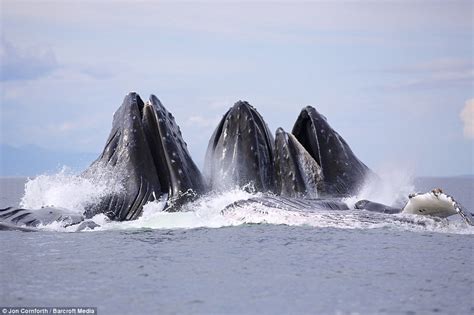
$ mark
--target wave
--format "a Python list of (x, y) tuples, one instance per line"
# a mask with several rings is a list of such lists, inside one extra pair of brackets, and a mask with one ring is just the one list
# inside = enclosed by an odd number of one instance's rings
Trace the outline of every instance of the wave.
[[(132, 229), (174, 229), (217, 228), (250, 224), (264, 224), (298, 226), (308, 226), (316, 228), (361, 229), (387, 229), (460, 234), (474, 234), (474, 228), (457, 219), (451, 220), (405, 214), (389, 215), (358, 210), (341, 211), (316, 209), (312, 211), (295, 211), (271, 207), (258, 203), (247, 203), (242, 207), (227, 207), (235, 202), (252, 198), (266, 196), (261, 193), (253, 193), (237, 188), (221, 192), (212, 192), (182, 206), (179, 212), (163, 212), (167, 198), (147, 203), (140, 218), (133, 221), (118, 222), (110, 221), (104, 214), (97, 215), (91, 219), (101, 226), (91, 231), (125, 230)], [(123, 189), (112, 173), (107, 176), (100, 176), (101, 180), (86, 178), (64, 169), (60, 172), (52, 175), (43, 175), (28, 180), (25, 186), (25, 193), (21, 201), (21, 207), (33, 209), (49, 205), (65, 208), (79, 212), (83, 212), (86, 205), (100, 200), (103, 196)], [(399, 172), (380, 172), (381, 176), (376, 180), (368, 180), (359, 194), (344, 200), (350, 207), (359, 199), (368, 199), (387, 204), (400, 204), (414, 190), (413, 177)], [(51, 231), (76, 231), (74, 226), (64, 228), (58, 222), (40, 228)]]
[(30, 209), (37, 209), (46, 206), (51, 206), (65, 208), (80, 213), (84, 213), (86, 205), (93, 203), (98, 203), (101, 199), (107, 195), (116, 192), (120, 192), (123, 188), (119, 179), (117, 181), (117, 175), (107, 168), (103, 168), (97, 171), (101, 173), (94, 177), (86, 177), (76, 173), (64, 166), (57, 174), (48, 175), (46, 174), (38, 176), (32, 179), (28, 179), (25, 185), (25, 192), (20, 202), (20, 207)]

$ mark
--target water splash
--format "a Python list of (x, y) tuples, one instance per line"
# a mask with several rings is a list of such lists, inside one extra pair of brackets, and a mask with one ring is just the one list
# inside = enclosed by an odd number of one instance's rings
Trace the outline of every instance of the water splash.
[[(212, 192), (182, 206), (181, 211), (172, 213), (163, 211), (166, 205), (166, 195), (159, 200), (147, 203), (144, 207), (143, 215), (135, 221), (119, 222), (110, 221), (104, 214), (96, 215), (92, 220), (101, 226), (93, 231), (135, 229), (171, 229), (216, 228), (249, 224), (265, 224), (299, 226), (310, 226), (316, 228), (364, 229), (383, 228), (412, 231), (463, 234), (474, 234), (474, 228), (458, 220), (441, 220), (428, 217), (402, 214), (388, 215), (357, 210), (347, 211), (316, 210), (312, 211), (294, 211), (275, 208), (256, 203), (249, 203), (242, 207), (232, 207), (222, 210), (237, 201), (263, 196), (264, 194), (254, 192), (247, 187), (243, 189), (235, 188), (219, 192)], [(123, 189), (115, 174), (108, 174), (105, 168), (98, 177), (84, 177), (64, 169), (55, 175), (42, 175), (28, 181), (25, 186), (25, 194), (21, 201), (21, 206), (32, 209), (47, 205), (52, 205), (82, 212), (87, 204), (99, 201), (103, 196)], [(414, 190), (413, 177), (406, 173), (393, 170), (380, 173), (380, 179), (368, 181), (359, 195), (345, 200), (350, 205), (361, 199), (368, 199), (388, 204), (394, 204)], [(73, 232), (77, 228), (73, 226), (64, 228), (59, 224), (54, 223), (40, 228), (52, 231)]]
[(65, 208), (79, 213), (83, 213), (87, 204), (98, 203), (102, 197), (112, 193), (121, 191), (123, 188), (119, 180), (107, 169), (97, 170), (101, 174), (96, 177), (85, 177), (77, 174), (64, 166), (59, 173), (51, 175), (41, 175), (33, 179), (28, 179), (25, 185), (25, 192), (20, 202), (20, 207), (31, 209), (37, 209), (45, 206), (49, 206)]
[(390, 215), (357, 210), (345, 211), (320, 210), (310, 211), (293, 211), (270, 207), (259, 203), (249, 203), (242, 207), (225, 207), (237, 201), (262, 196), (262, 194), (252, 194), (239, 189), (235, 189), (230, 191), (206, 195), (184, 206), (181, 212), (170, 213), (163, 211), (164, 201), (149, 202), (145, 207), (144, 215), (135, 221), (123, 222), (108, 222), (94, 220), (101, 225), (100, 230), (133, 229), (147, 228), (152, 229), (171, 229), (216, 228), (242, 225), (247, 224), (264, 224), (298, 226), (308, 226), (316, 228), (362, 229), (388, 229), (421, 232), (431, 232), (457, 234), (474, 234), (474, 228), (457, 219), (451, 220), (404, 214)]
[(402, 208), (408, 199), (408, 195), (414, 192), (415, 188), (414, 181), (414, 177), (410, 171), (405, 169), (401, 169), (398, 167), (385, 167), (377, 171), (378, 177), (371, 177), (367, 178), (362, 189), (357, 195), (344, 200), (350, 207), (354, 207), (354, 205), (357, 201), (365, 199), (391, 206)]
[(226, 206), (236, 201), (258, 196), (260, 194), (252, 194), (240, 189), (236, 188), (225, 192), (212, 192), (184, 205), (179, 212), (169, 212), (163, 211), (166, 203), (166, 198), (147, 203), (144, 207), (143, 215), (138, 219), (134, 221), (120, 222), (109, 222), (103, 225), (96, 221), (96, 216), (92, 219), (102, 226), (101, 230), (118, 229), (131, 229), (145, 228), (158, 229), (172, 229), (179, 228), (186, 229), (203, 227), (212, 228), (218, 228), (222, 227), (242, 224), (242, 222), (237, 222), (222, 215), (221, 212)]

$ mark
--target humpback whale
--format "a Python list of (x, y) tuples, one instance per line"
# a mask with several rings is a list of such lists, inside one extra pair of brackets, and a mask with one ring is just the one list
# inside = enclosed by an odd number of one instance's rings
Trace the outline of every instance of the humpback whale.
[(74, 226), (76, 231), (81, 231), (87, 228), (93, 229), (100, 226), (91, 220), (87, 220), (82, 214), (63, 208), (47, 207), (37, 209), (27, 209), (8, 207), (0, 210), (0, 230), (37, 231), (39, 226), (43, 225), (48, 225), (55, 222), (64, 228)]
[(31, 210), (9, 207), (8, 208), (0, 209), (0, 218), (2, 223), (14, 225), (23, 225), (31, 227), (36, 227), (40, 225), (46, 225), (55, 222), (59, 222), (62, 226), (66, 226), (78, 224), (84, 220), (84, 216), (75, 212), (62, 208), (44, 207), (40, 209)]
[[(162, 192), (157, 170), (162, 165), (155, 165), (146, 135), (147, 123), (146, 115), (151, 111), (144, 109), (151, 107), (147, 102), (146, 106), (137, 93), (129, 93), (125, 98), (122, 104), (114, 114), (112, 128), (102, 153), (82, 175), (86, 177), (91, 177), (95, 180), (102, 180), (111, 173), (115, 175), (124, 188), (119, 192), (106, 196), (97, 204), (90, 205), (86, 212), (86, 217), (91, 217), (98, 213), (104, 213), (110, 218), (116, 220), (131, 220), (137, 218), (141, 213), (142, 206), (147, 202), (158, 198)], [(100, 170), (110, 168), (112, 172), (106, 172), (103, 176)]]
[(351, 149), (344, 139), (330, 126), (326, 118), (322, 115), (313, 107), (307, 106), (302, 110), (295, 123), (292, 132), (295, 137), (313, 158), (322, 170), (324, 194), (331, 196), (348, 196), (356, 194), (359, 190), (368, 176), (373, 174), (371, 170), (355, 156)]
[(262, 117), (253, 106), (246, 102), (239, 101), (230, 109), (225, 114), (210, 139), (205, 160), (204, 174), (212, 188), (220, 188), (235, 184), (241, 187), (251, 183), (257, 191), (270, 191), (282, 196), (295, 197), (305, 196), (310, 197), (326, 196), (335, 197), (344, 197), (356, 194), (372, 171), (357, 158), (343, 138), (330, 126), (325, 117), (309, 106), (302, 110), (295, 123), (291, 135), (282, 129), (277, 129), (275, 141)]
[(281, 127), (276, 131), (274, 156), (275, 176), (275, 194), (287, 197), (302, 197), (317, 198), (320, 192), (324, 190), (323, 174), (321, 168), (312, 157), (293, 135), (286, 132)]
[(286, 133), (282, 128), (277, 130), (275, 141), (262, 117), (253, 106), (246, 102), (239, 101), (225, 114), (210, 139), (206, 155), (204, 173), (212, 188), (225, 187), (230, 183), (242, 186), (252, 183), (258, 191), (271, 191), (279, 195), (294, 197), (302, 196), (315, 197), (321, 196), (342, 197), (356, 194), (368, 176), (374, 173), (357, 158), (343, 138), (330, 126), (325, 117), (309, 106), (302, 110), (295, 123), (291, 134)]
[(267, 125), (255, 108), (245, 101), (237, 101), (225, 114), (210, 138), (205, 159), (204, 174), (209, 184), (212, 189), (220, 189), (237, 185), (241, 187), (251, 184), (258, 191), (272, 191), (274, 183), (273, 156), (273, 137)]
[[(274, 145), (266, 124), (255, 108), (246, 102), (239, 101), (226, 113), (211, 137), (206, 154), (205, 174), (209, 179), (211, 187), (223, 187), (229, 182), (243, 187), (247, 184), (252, 184), (260, 191), (268, 191), (278, 195), (255, 198), (236, 202), (224, 209), (223, 213), (232, 208), (244, 206), (255, 203), (281, 209), (318, 209), (347, 210), (348, 206), (340, 198), (356, 195), (368, 177), (377, 178), (375, 174), (362, 162), (355, 155), (347, 143), (329, 124), (326, 118), (313, 107), (309, 106), (303, 108), (295, 123), (291, 134), (287, 133), (281, 128), (277, 130)], [(420, 202), (421, 198), (411, 196), (404, 208), (400, 209), (366, 200), (362, 200), (356, 203), (355, 208), (388, 214), (407, 213), (444, 217), (459, 213), (467, 223), (472, 224), (471, 216), (463, 212), (460, 207), (453, 206), (439, 195), (436, 200)], [(458, 204), (451, 198), (451, 204)], [(274, 179), (273, 186), (271, 181), (272, 175)], [(273, 155), (273, 160), (268, 159)]]
[[(126, 96), (121, 106), (114, 114), (112, 130), (101, 155), (84, 173), (85, 176), (100, 180), (103, 173), (96, 170), (106, 168), (118, 176), (118, 179), (123, 186), (123, 190), (105, 197), (100, 203), (91, 205), (86, 212), (86, 217), (90, 217), (98, 213), (105, 213), (110, 219), (119, 221), (136, 219), (140, 216), (145, 203), (158, 199), (163, 196), (167, 197), (169, 210), (175, 209), (178, 205), (203, 192), (205, 187), (202, 175), (190, 156), (180, 130), (172, 114), (168, 112), (156, 96), (151, 95), (149, 101), (145, 103), (141, 100), (138, 94), (132, 92)], [(105, 176), (109, 176), (110, 172), (105, 172)]]
[[(0, 210), (0, 230), (13, 230), (32, 231), (39, 226), (57, 222), (63, 227), (76, 226), (78, 230), (97, 226), (90, 218), (102, 212), (111, 220), (120, 221), (134, 220), (140, 217), (145, 203), (156, 200), (166, 201), (165, 211), (178, 211), (183, 204), (211, 190), (219, 190), (239, 186), (268, 194), (246, 200), (238, 201), (224, 208), (223, 213), (255, 203), (270, 207), (291, 211), (338, 210), (348, 210), (349, 206), (341, 198), (356, 195), (368, 176), (375, 176), (373, 172), (355, 156), (348, 144), (329, 124), (326, 118), (310, 105), (302, 109), (290, 134), (279, 128), (274, 139), (263, 117), (248, 102), (238, 101), (224, 115), (211, 137), (207, 149), (203, 176), (191, 157), (178, 125), (173, 116), (153, 94), (145, 104), (137, 93), (132, 92), (125, 96), (122, 104), (114, 114), (111, 131), (102, 153), (80, 176), (93, 180), (118, 183), (119, 189), (86, 206), (83, 214), (66, 209), (50, 207), (34, 210), (9, 207)], [(403, 209), (361, 199), (355, 204), (354, 209), (390, 214), (404, 213), (411, 214), (428, 215), (444, 218), (458, 213), (469, 225), (474, 225), (474, 217), (450, 196), (438, 189), (428, 193), (410, 195)]]
[(275, 208), (285, 210), (301, 212), (319, 210), (350, 210), (347, 204), (340, 200), (335, 199), (305, 198), (296, 198), (280, 196), (269, 196), (256, 197), (237, 201), (225, 207), (221, 212), (224, 214), (237, 208), (244, 208), (249, 205), (256, 204), (262, 205), (271, 208)]
[(66, 225), (80, 224), (84, 227), (91, 226), (86, 219), (90, 218), (97, 214), (102, 213), (112, 220), (123, 221), (136, 219), (142, 214), (143, 206), (150, 201), (166, 199), (166, 211), (175, 211), (182, 204), (205, 192), (206, 188), (203, 177), (190, 156), (180, 130), (172, 114), (168, 112), (156, 96), (152, 95), (145, 104), (137, 93), (132, 92), (125, 96), (122, 104), (114, 114), (112, 128), (102, 153), (81, 175), (93, 181), (118, 182), (120, 189), (101, 198), (100, 202), (88, 204), (83, 214), (78, 214), (65, 209), (51, 207), (37, 210), (12, 208), (0, 209), (0, 220), (5, 230), (12, 225), (20, 225), (31, 227), (48, 224), (55, 221), (62, 223), (72, 221)]

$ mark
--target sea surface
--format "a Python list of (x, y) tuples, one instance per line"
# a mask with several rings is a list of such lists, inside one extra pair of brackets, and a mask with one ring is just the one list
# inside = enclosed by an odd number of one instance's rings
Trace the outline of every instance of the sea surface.
[[(0, 306), (95, 306), (101, 314), (474, 314), (474, 229), (458, 219), (448, 220), (381, 215), (368, 219), (356, 212), (338, 213), (293, 213), (275, 209), (242, 209), (223, 214), (219, 210), (233, 201), (250, 197), (249, 193), (235, 190), (217, 195), (206, 196), (189, 205), (186, 212), (173, 214), (161, 213), (160, 202), (147, 206), (143, 218), (131, 223), (107, 223), (99, 217), (102, 227), (95, 231), (73, 232), (57, 226), (46, 226), (43, 231), (33, 233), (12, 231), (0, 232)], [(107, 187), (96, 187), (67, 174), (55, 174), (28, 181), (24, 178), (0, 178), (0, 207), (19, 205), (32, 207), (48, 204), (79, 209), (83, 200), (93, 198)], [(387, 202), (413, 190), (423, 192), (440, 186), (469, 210), (474, 211), (474, 177), (456, 178), (421, 178), (402, 184), (396, 181), (385, 187), (368, 188), (363, 196)]]

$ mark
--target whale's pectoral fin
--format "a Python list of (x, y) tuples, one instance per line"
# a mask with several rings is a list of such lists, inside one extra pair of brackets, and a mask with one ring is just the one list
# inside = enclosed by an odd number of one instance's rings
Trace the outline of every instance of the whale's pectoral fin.
[(31, 231), (41, 225), (47, 225), (55, 222), (59, 222), (64, 227), (78, 224), (84, 220), (84, 217), (80, 214), (66, 209), (60, 208), (46, 207), (39, 209), (25, 209), (10, 207), (6, 208), (0, 210), (0, 224), (1, 222), (0, 230), (20, 230), (24, 231), (26, 230)]
[(30, 232), (34, 232), (39, 231), (39, 229), (34, 227), (19, 226), (15, 224), (4, 222), (0, 222), (0, 231), (17, 231)]
[(445, 218), (457, 214), (459, 214), (464, 221), (469, 225), (474, 226), (474, 215), (468, 211), (451, 196), (446, 194), (440, 189), (433, 189), (432, 191), (422, 194), (418, 193), (410, 195), (407, 203), (401, 212), (403, 213), (434, 216), (436, 217)]
[(468, 211), (462, 207), (459, 207), (457, 211), (458, 211), (459, 214), (466, 223), (471, 226), (474, 226), (474, 214)]

